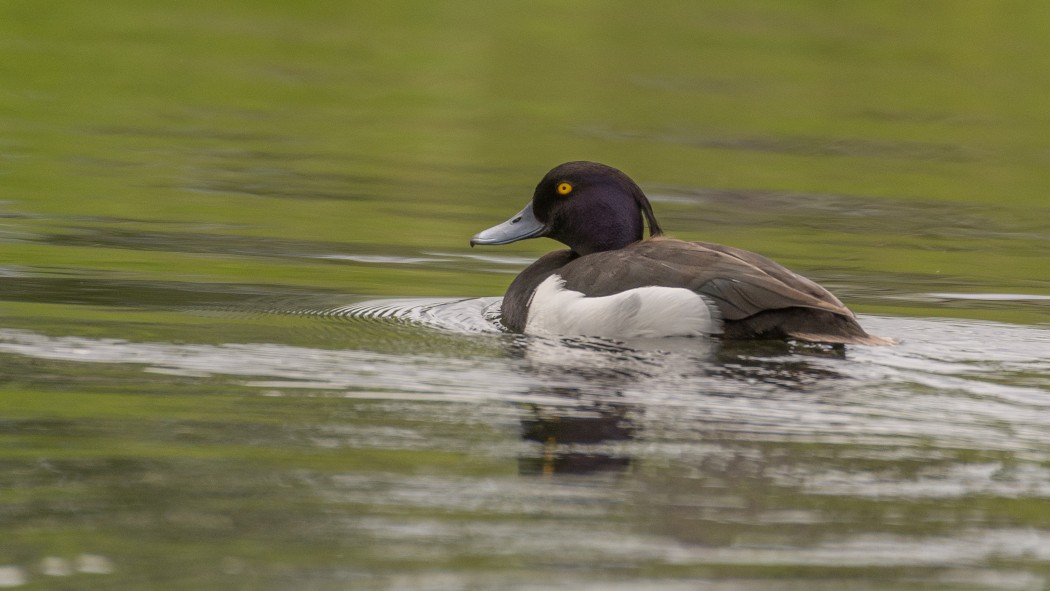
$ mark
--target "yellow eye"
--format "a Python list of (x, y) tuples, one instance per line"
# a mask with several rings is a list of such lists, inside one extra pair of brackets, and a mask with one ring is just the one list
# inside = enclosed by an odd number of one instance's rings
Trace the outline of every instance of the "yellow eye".
[(563, 196), (567, 195), (571, 193), (573, 189), (573, 187), (570, 183), (566, 182), (562, 182), (557, 185), (556, 189), (558, 194)]

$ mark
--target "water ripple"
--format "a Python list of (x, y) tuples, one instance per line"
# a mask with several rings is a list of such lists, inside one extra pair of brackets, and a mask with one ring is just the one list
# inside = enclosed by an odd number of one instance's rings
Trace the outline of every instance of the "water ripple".
[(346, 318), (411, 323), (462, 333), (489, 332), (500, 332), (498, 320), (501, 298), (495, 297), (486, 298), (449, 298), (445, 299), (425, 298), (402, 298), (367, 301), (324, 311), (323, 315)]

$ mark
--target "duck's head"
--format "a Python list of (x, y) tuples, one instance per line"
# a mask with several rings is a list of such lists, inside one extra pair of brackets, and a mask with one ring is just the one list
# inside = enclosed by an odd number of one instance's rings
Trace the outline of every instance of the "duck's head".
[(562, 164), (549, 171), (536, 187), (532, 200), (520, 212), (503, 223), (476, 234), (470, 241), (471, 245), (499, 245), (530, 238), (547, 237), (560, 241), (580, 255), (601, 251), (619, 249), (644, 237), (644, 222), (648, 223), (651, 237), (662, 234), (647, 198), (635, 182), (618, 169), (594, 162), (577, 161)]

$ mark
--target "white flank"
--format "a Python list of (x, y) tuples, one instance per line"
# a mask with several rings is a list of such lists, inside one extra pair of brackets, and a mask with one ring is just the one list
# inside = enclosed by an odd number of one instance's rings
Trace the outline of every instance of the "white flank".
[(706, 303), (703, 297), (685, 288), (655, 287), (638, 288), (605, 297), (586, 297), (582, 293), (565, 289), (563, 278), (553, 274), (537, 287), (530, 303), (525, 332), (529, 334), (626, 338), (711, 335), (721, 333), (721, 320), (715, 307)]

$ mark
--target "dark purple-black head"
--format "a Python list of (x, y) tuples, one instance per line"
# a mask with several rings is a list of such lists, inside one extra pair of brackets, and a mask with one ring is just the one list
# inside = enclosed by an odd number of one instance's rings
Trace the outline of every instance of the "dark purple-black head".
[(564, 243), (580, 255), (621, 248), (643, 239), (646, 221), (652, 237), (662, 234), (649, 202), (638, 185), (619, 169), (593, 162), (577, 161), (562, 164), (549, 171), (536, 187), (532, 201), (520, 212), (505, 222), (476, 234), (471, 240), (471, 245), (498, 245), (536, 237), (549, 237)]

